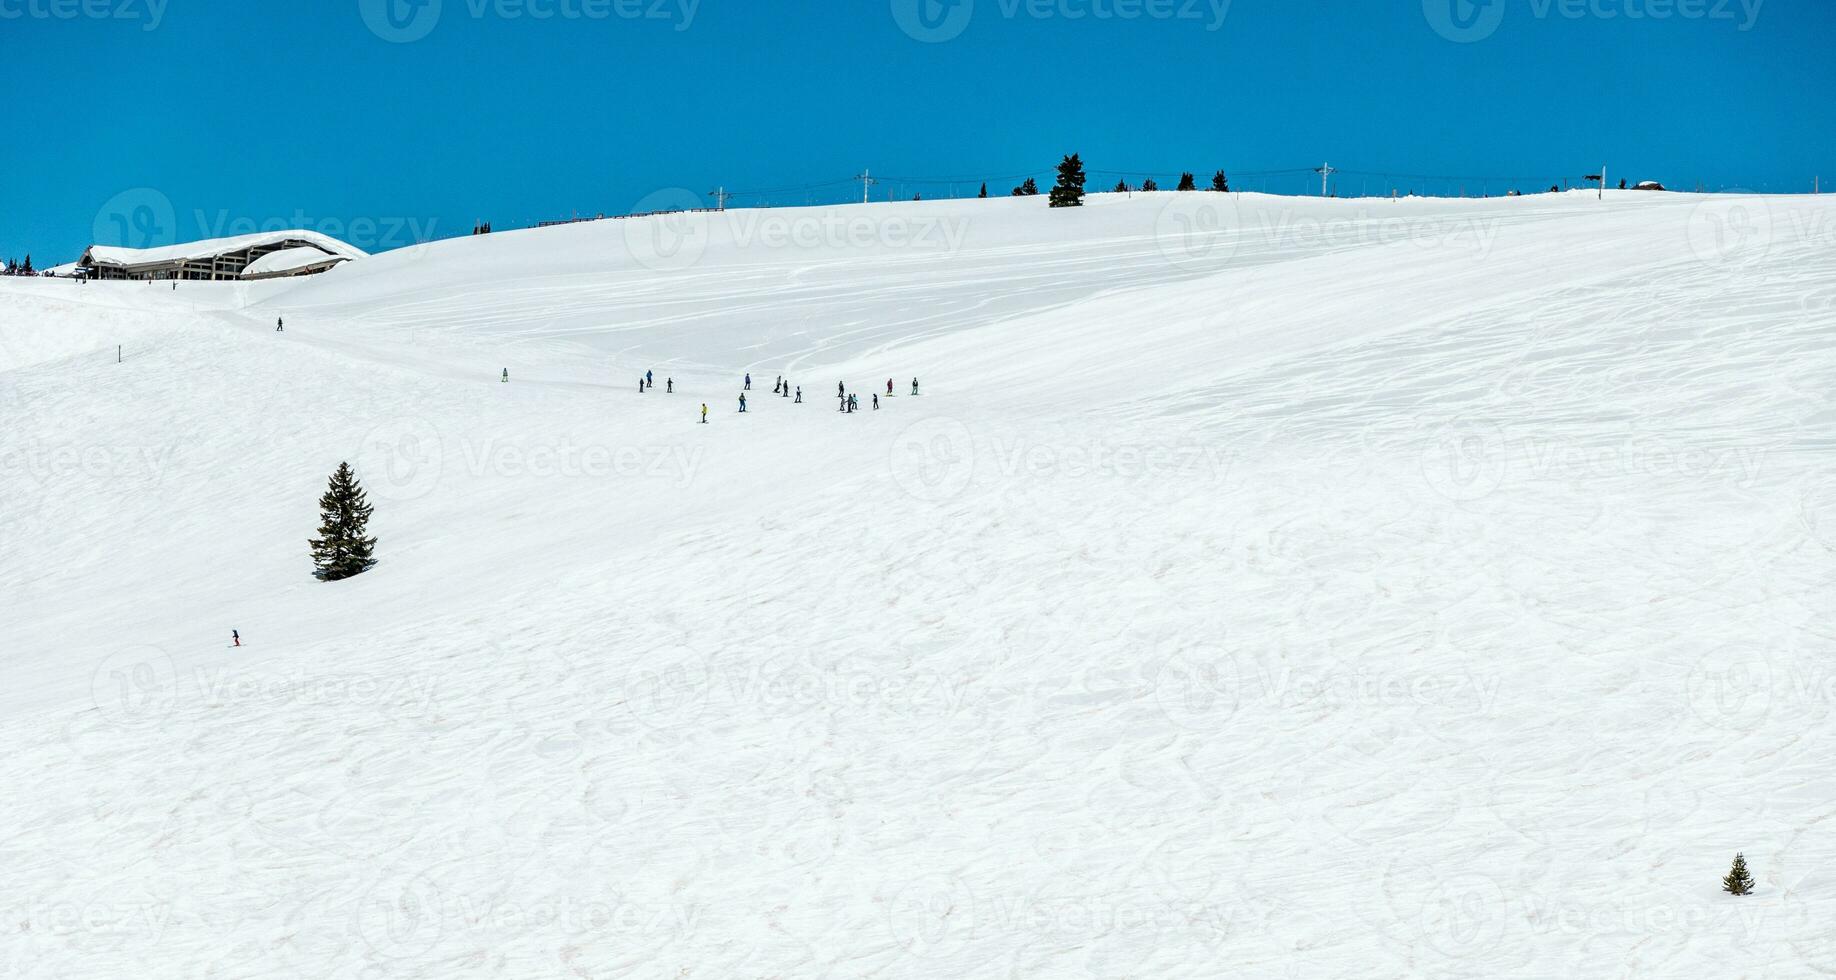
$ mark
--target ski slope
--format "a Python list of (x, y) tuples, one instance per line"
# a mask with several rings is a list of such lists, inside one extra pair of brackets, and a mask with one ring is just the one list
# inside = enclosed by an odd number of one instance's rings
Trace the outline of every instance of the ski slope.
[[(7, 685), (0, 689), (0, 975), (23, 978), (1554, 977), (1824, 976), (1836, 973), (1836, 408), (1836, 206), (1821, 198), (1608, 193), (1481, 200), (1318, 200), (1219, 194), (1092, 195), (1084, 210), (1048, 211), (1043, 198), (903, 203), (612, 220), (454, 240), (366, 257), (319, 276), (248, 284), (0, 280), (0, 597)], [(347, 459), (371, 492), (380, 565), (354, 580), (318, 583), (305, 556), (327, 474)], [(1717, 890), (1735, 851), (1745, 852), (1759, 887), (1739, 900)], [(862, 395), (861, 413), (837, 412), (836, 382)], [(803, 388), (803, 405), (769, 393), (779, 374)]]

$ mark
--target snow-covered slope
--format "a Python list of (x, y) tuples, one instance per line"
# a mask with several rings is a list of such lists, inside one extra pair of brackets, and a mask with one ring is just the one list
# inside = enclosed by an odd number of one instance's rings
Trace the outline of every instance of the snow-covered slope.
[[(0, 975), (27, 977), (1815, 976), (1835, 971), (1836, 466), (1836, 207), (1820, 199), (1611, 193), (1484, 200), (1327, 201), (1201, 194), (1097, 195), (1079, 212), (1015, 198), (655, 217), (494, 234), (381, 254), (313, 277), (250, 284), (0, 280), (0, 612), (6, 635), (0, 751)], [(380, 565), (345, 583), (315, 582), (305, 557), (326, 475), (349, 459), (375, 502)], [(1745, 851), (1760, 887), (1742, 900), (1716, 889), (1735, 851)], [(837, 413), (836, 382), (862, 394), (862, 413)], [(803, 388), (803, 405), (769, 393), (779, 374)]]

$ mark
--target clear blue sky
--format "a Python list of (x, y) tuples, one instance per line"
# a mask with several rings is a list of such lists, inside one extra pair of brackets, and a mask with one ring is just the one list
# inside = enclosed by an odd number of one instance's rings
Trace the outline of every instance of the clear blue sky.
[[(872, 170), (892, 177), (989, 176), (991, 193), (1006, 192), (1016, 172), (1047, 172), (1062, 152), (1079, 151), (1093, 171), (1272, 171), (1330, 162), (1357, 172), (1340, 177), (1341, 194), (1397, 183), (1432, 192), (1506, 190), (1489, 176), (1525, 177), (1524, 190), (1609, 163), (1615, 176), (1786, 192), (1807, 191), (1815, 173), (1836, 187), (1836, 4), (1826, 0), (1390, 0), (927, 0), (394, 0), (295, 3), (199, 0), (0, 0), (0, 79), (8, 96), (0, 154), (0, 252), (65, 262), (110, 226), (177, 240), (302, 218), (374, 249), (467, 233), (476, 218), (503, 230), (573, 213), (624, 212), (659, 188), (790, 188)], [(859, 197), (858, 184), (740, 197), (735, 203), (799, 203)], [(973, 178), (959, 185), (881, 184), (875, 195), (974, 193)], [(1376, 172), (1458, 176), (1440, 183), (1368, 177)], [(1309, 185), (1294, 175), (1259, 182), (1291, 194)]]

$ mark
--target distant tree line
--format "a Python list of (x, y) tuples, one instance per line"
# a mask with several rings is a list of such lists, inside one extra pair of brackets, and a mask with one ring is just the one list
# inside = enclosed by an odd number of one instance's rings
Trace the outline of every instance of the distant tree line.
[(22, 264), (11, 258), (7, 259), (4, 270), (0, 270), (0, 275), (11, 276), (38, 276), (39, 272), (34, 270), (31, 257), (28, 252)]
[[(1049, 195), (1049, 206), (1055, 208), (1082, 206), (1088, 177), (1080, 155), (1073, 153), (1064, 157), (1057, 168), (1057, 179)], [(1146, 178), (1138, 188), (1132, 188), (1126, 179), (1120, 179), (1112, 189), (1113, 193), (1127, 193), (1137, 190), (1144, 192), (1156, 192), (1160, 188), (1154, 179)], [(1218, 168), (1211, 179), (1209, 190), (1213, 192), (1228, 193), (1230, 188), (1226, 171)], [(1012, 190), (1011, 195), (1017, 197), (1035, 196), (1040, 193), (1037, 182), (1030, 177)], [(1182, 172), (1175, 190), (1182, 191), (1198, 191), (1195, 173)], [(987, 188), (984, 182), (978, 197), (987, 197)]]

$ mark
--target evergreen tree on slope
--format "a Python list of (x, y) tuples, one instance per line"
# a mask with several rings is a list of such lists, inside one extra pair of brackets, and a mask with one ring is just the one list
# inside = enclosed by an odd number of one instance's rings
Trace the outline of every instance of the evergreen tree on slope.
[(1053, 208), (1082, 206), (1085, 192), (1086, 175), (1079, 155), (1075, 153), (1063, 158), (1057, 169), (1057, 181), (1049, 196), (1049, 206)]
[(346, 462), (341, 463), (330, 479), (328, 489), (320, 499), (322, 521), (318, 538), (310, 539), (311, 555), (319, 578), (326, 581), (336, 581), (360, 574), (376, 564), (372, 553), (377, 539), (364, 535), (374, 508), (367, 503), (366, 495)]
[(1723, 889), (1730, 894), (1738, 896), (1750, 895), (1753, 887), (1753, 880), (1747, 868), (1743, 854), (1737, 854), (1733, 862), (1730, 872), (1723, 879)]

